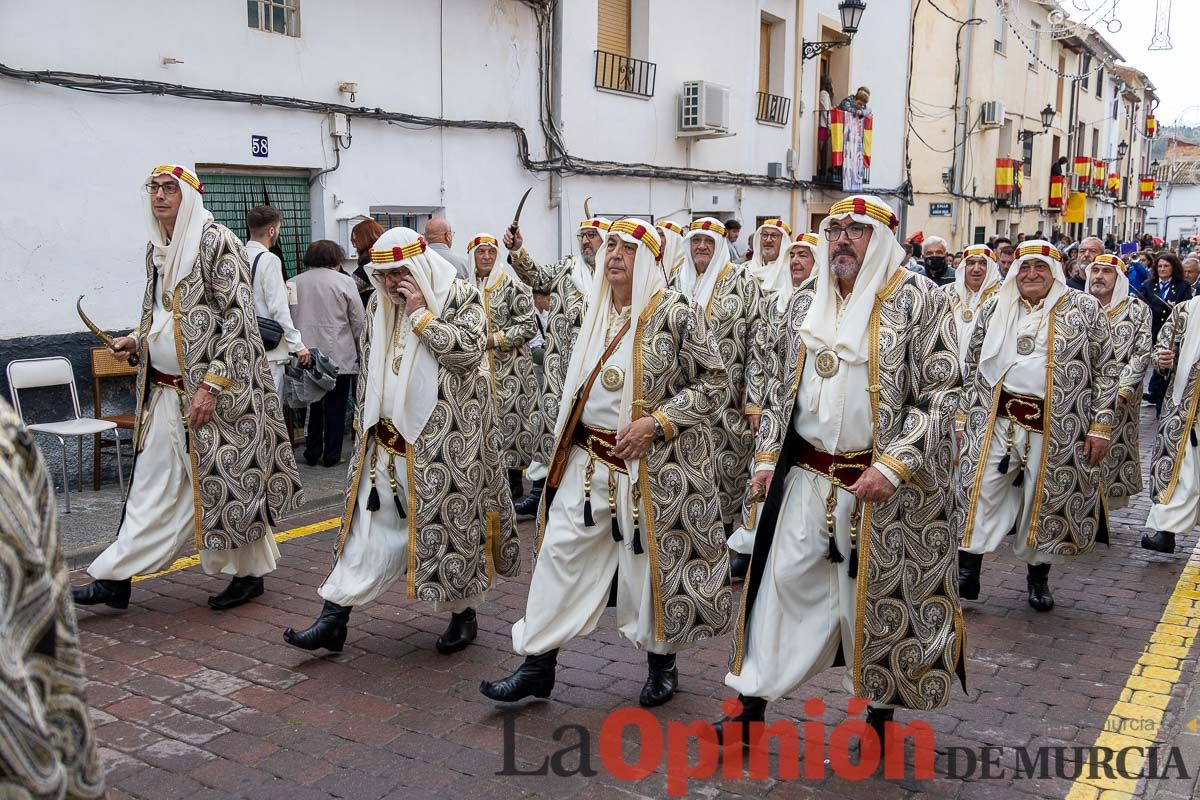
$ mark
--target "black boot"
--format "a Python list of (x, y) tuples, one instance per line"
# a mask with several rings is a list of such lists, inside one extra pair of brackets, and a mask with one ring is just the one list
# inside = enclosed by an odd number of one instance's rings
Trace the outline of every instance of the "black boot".
[(128, 609), (131, 590), (131, 579), (123, 580), (98, 580), (84, 586), (73, 587), (71, 591), (73, 601), (78, 605), (91, 605), (104, 604), (117, 609)]
[(476, 613), (474, 609), (468, 609), (460, 613), (453, 613), (446, 629), (436, 642), (435, 646), (437, 651), (444, 655), (455, 653), (467, 647), (477, 637), (477, 624)]
[(341, 652), (347, 635), (347, 624), (352, 607), (339, 605), (326, 600), (319, 616), (315, 622), (306, 629), (298, 633), (289, 627), (283, 634), (285, 642), (302, 649), (311, 651), (322, 648), (335, 652)]
[(725, 716), (713, 725), (720, 746), (724, 746), (724, 728), (727, 723), (736, 722), (741, 723), (741, 739), (744, 747), (750, 747), (762, 734), (765, 728), (759, 727), (752, 738), (750, 728), (751, 722), (765, 723), (765, 712), (767, 705), (767, 700), (761, 697), (747, 696), (739, 694), (738, 698), (742, 705), (742, 712), (735, 716)]
[(968, 600), (977, 600), (980, 592), (980, 580), (983, 555), (969, 553), (959, 549), (958, 556), (958, 582), (960, 598)]
[(541, 479), (532, 482), (529, 494), (518, 502), (513, 506), (518, 517), (528, 517), (536, 515), (544, 488), (545, 480)]
[(656, 707), (664, 704), (672, 698), (678, 686), (678, 672), (676, 666), (676, 658), (674, 654), (662, 655), (648, 652), (648, 676), (640, 694), (639, 702), (642, 707)]
[(866, 722), (874, 729), (878, 737), (880, 748), (880, 762), (881, 764), (886, 752), (886, 744), (885, 729), (886, 723), (893, 721), (894, 715), (894, 709), (888, 708), (878, 708), (869, 706), (867, 710)]
[(735, 552), (731, 552), (730, 561), (731, 578), (734, 580), (744, 580), (747, 574), (750, 562), (750, 556), (746, 554)]
[(1051, 565), (1046, 563), (1041, 565), (1029, 565), (1027, 578), (1028, 592), (1028, 601), (1031, 607), (1040, 612), (1048, 612), (1054, 608), (1054, 599), (1047, 581)]
[(1171, 554), (1175, 552), (1175, 534), (1167, 531), (1158, 531), (1152, 534), (1144, 534), (1141, 538), (1141, 548), (1167, 554)]
[(247, 576), (242, 577), (234, 577), (228, 587), (219, 594), (208, 598), (208, 603), (214, 610), (228, 610), (243, 604), (254, 598), (261, 596), (264, 592), (263, 577)]
[(524, 495), (524, 491), (522, 473), (521, 469), (507, 469), (511, 498), (514, 503), (521, 500)]
[(511, 676), (495, 682), (481, 681), (480, 692), (490, 699), (500, 702), (514, 702), (530, 696), (541, 698), (549, 697), (554, 686), (558, 648), (544, 654), (527, 656), (524, 662)]

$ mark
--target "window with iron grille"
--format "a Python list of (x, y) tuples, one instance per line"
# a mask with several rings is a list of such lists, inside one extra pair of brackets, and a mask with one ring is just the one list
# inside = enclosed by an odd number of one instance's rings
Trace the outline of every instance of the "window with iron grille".
[(220, 172), (206, 172), (201, 168), (198, 175), (205, 188), (204, 205), (213, 215), (215, 220), (229, 228), (244, 241), (249, 237), (245, 222), (246, 212), (258, 205), (270, 205), (280, 211), (284, 218), (278, 242), (286, 279), (293, 277), (303, 270), (302, 259), (311, 241), (311, 207), (308, 180), (306, 176), (235, 174)]
[(299, 0), (247, 0), (248, 26), (253, 29), (296, 37), (300, 37)]

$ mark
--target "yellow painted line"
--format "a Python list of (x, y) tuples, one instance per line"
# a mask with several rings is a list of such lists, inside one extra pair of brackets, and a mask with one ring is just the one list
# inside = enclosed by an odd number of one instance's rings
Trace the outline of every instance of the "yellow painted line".
[[(280, 543), (322, 532), (339, 527), (342, 519), (338, 517), (283, 531), (274, 534), (276, 542)], [(200, 564), (200, 554), (178, 558), (167, 568), (159, 572), (133, 577), (133, 581), (138, 582), (161, 576), (186, 569)]]
[[(1126, 747), (1151, 748), (1162, 733), (1161, 726), (1174, 684), (1181, 679), (1182, 663), (1195, 641), (1200, 623), (1200, 544), (1191, 555), (1141, 656), (1134, 666), (1116, 703), (1094, 745), (1116, 751)], [(1125, 778), (1114, 772), (1114, 778), (1090, 778), (1085, 773), (1074, 782), (1065, 800), (1122, 800), (1133, 797), (1138, 782), (1137, 778)], [(1142, 769), (1145, 759), (1130, 752), (1126, 771), (1134, 775)]]

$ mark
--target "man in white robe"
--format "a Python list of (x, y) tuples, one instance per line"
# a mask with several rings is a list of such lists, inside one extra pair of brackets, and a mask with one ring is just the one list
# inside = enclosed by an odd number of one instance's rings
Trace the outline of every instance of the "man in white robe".
[(965, 362), (966, 352), (982, 306), (995, 294), (1002, 279), (997, 267), (992, 249), (983, 243), (966, 247), (962, 263), (954, 272), (954, 282), (941, 287), (948, 295), (957, 330), (961, 364)]

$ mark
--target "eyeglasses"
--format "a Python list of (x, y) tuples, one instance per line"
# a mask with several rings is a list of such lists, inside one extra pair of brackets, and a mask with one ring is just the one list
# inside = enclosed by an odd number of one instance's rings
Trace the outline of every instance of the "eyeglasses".
[(172, 196), (180, 193), (180, 188), (178, 184), (174, 182), (164, 182), (162, 183), (148, 182), (144, 185), (147, 194), (153, 196), (160, 190), (167, 196)]
[(860, 223), (853, 223), (843, 228), (839, 226), (830, 226), (825, 231), (825, 235), (828, 241), (835, 242), (844, 234), (851, 240), (856, 240), (862, 238), (865, 234), (868, 226)]

